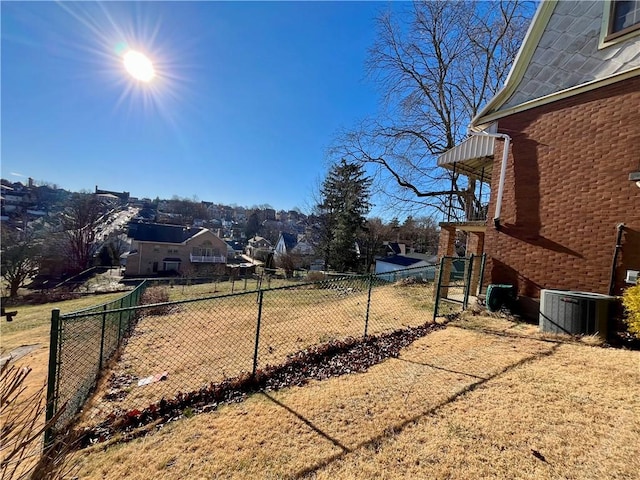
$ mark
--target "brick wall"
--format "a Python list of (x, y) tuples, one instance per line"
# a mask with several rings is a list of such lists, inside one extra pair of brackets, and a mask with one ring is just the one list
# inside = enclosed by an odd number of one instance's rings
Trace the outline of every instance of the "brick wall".
[[(615, 294), (622, 292), (625, 269), (640, 269), (640, 188), (628, 179), (629, 173), (639, 169), (640, 161), (640, 78), (636, 77), (574, 97), (512, 115), (499, 121), (499, 131), (510, 135), (512, 140), (502, 206), (500, 230), (494, 229), (492, 220), (488, 225), (485, 239), (487, 258), (484, 283), (515, 283), (520, 296), (538, 298), (541, 288), (565, 289), (608, 293), (618, 223), (626, 223), (623, 246), (618, 263)], [(489, 208), (489, 220), (494, 216), (503, 143), (497, 142), (493, 172), (492, 195)]]

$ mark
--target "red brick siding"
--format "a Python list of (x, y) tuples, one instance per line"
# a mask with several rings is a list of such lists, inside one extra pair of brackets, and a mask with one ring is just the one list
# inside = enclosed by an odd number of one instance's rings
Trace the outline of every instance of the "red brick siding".
[[(499, 131), (510, 135), (512, 139), (503, 198), (500, 230), (495, 230), (491, 219), (486, 234), (487, 265), (483, 283), (515, 283), (521, 296), (537, 298), (542, 287), (608, 293), (611, 269), (618, 223), (625, 223), (626, 227), (616, 280), (616, 294), (621, 293), (626, 268), (640, 269), (640, 189), (628, 179), (629, 173), (640, 169), (640, 78), (636, 77), (577, 96), (506, 117), (499, 121)], [(488, 218), (493, 219), (495, 209), (503, 142), (498, 142), (493, 169), (493, 184)]]

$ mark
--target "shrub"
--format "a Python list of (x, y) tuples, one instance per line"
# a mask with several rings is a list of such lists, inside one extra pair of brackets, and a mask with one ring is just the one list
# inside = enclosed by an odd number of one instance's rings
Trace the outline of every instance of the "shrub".
[(142, 296), (142, 304), (151, 304), (167, 302), (169, 301), (169, 293), (167, 288), (163, 286), (154, 286), (146, 289)]
[[(152, 287), (148, 287), (144, 292), (142, 296), (141, 303), (143, 305), (164, 303), (169, 302), (169, 291), (167, 287), (161, 286), (154, 286)], [(149, 315), (164, 315), (170, 312), (170, 305), (160, 305), (155, 307), (147, 309), (143, 309), (141, 313)]]
[(306, 280), (310, 282), (319, 282), (325, 280), (326, 276), (323, 272), (317, 271), (311, 271), (307, 273)]
[(627, 325), (629, 331), (638, 338), (640, 338), (640, 284), (626, 289), (623, 295), (622, 301), (626, 312), (625, 322)]

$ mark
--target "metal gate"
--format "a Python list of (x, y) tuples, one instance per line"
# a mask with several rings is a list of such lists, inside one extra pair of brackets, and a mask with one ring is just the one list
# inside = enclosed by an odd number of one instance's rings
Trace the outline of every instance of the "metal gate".
[(480, 294), (485, 262), (485, 254), (479, 256), (473, 255), (466, 257), (441, 257), (436, 280), (435, 302), (433, 319), (440, 315), (452, 313), (459, 307), (463, 310), (467, 308), (470, 296), (476, 296)]

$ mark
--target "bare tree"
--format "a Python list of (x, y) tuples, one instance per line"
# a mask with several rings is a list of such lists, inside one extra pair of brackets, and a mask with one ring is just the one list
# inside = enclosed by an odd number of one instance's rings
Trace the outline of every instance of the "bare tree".
[(276, 266), (284, 270), (286, 278), (291, 278), (296, 268), (300, 267), (302, 263), (302, 259), (300, 255), (289, 253), (284, 253), (286, 254), (281, 254), (276, 257)]
[(63, 213), (61, 221), (63, 230), (67, 238), (66, 248), (71, 271), (75, 272), (79, 272), (87, 268), (90, 264), (94, 253), (97, 247), (96, 238), (96, 230), (103, 212), (102, 206), (93, 195), (89, 194), (80, 193), (73, 195), (67, 207)]
[(2, 247), (1, 276), (9, 284), (9, 296), (12, 297), (16, 296), (19, 288), (23, 287), (28, 280), (38, 273), (40, 252), (40, 244), (31, 236), (27, 233), (9, 229), (8, 227), (3, 227), (2, 232)]
[(398, 14), (386, 13), (378, 18), (378, 38), (371, 49), (367, 66), (368, 74), (378, 86), (383, 99), (382, 113), (339, 135), (332, 149), (333, 156), (368, 164), (375, 173), (379, 192), (385, 193), (397, 209), (399, 201), (407, 212), (428, 207), (444, 212), (447, 199), (452, 194), (457, 208), (463, 212), (474, 202), (475, 182), (436, 166), (437, 156), (452, 148), (464, 138), (470, 121), (503, 84), (523, 38), (533, 12), (532, 2), (502, 0), (493, 2), (463, 2), (439, 1), (415, 2), (410, 10)]

